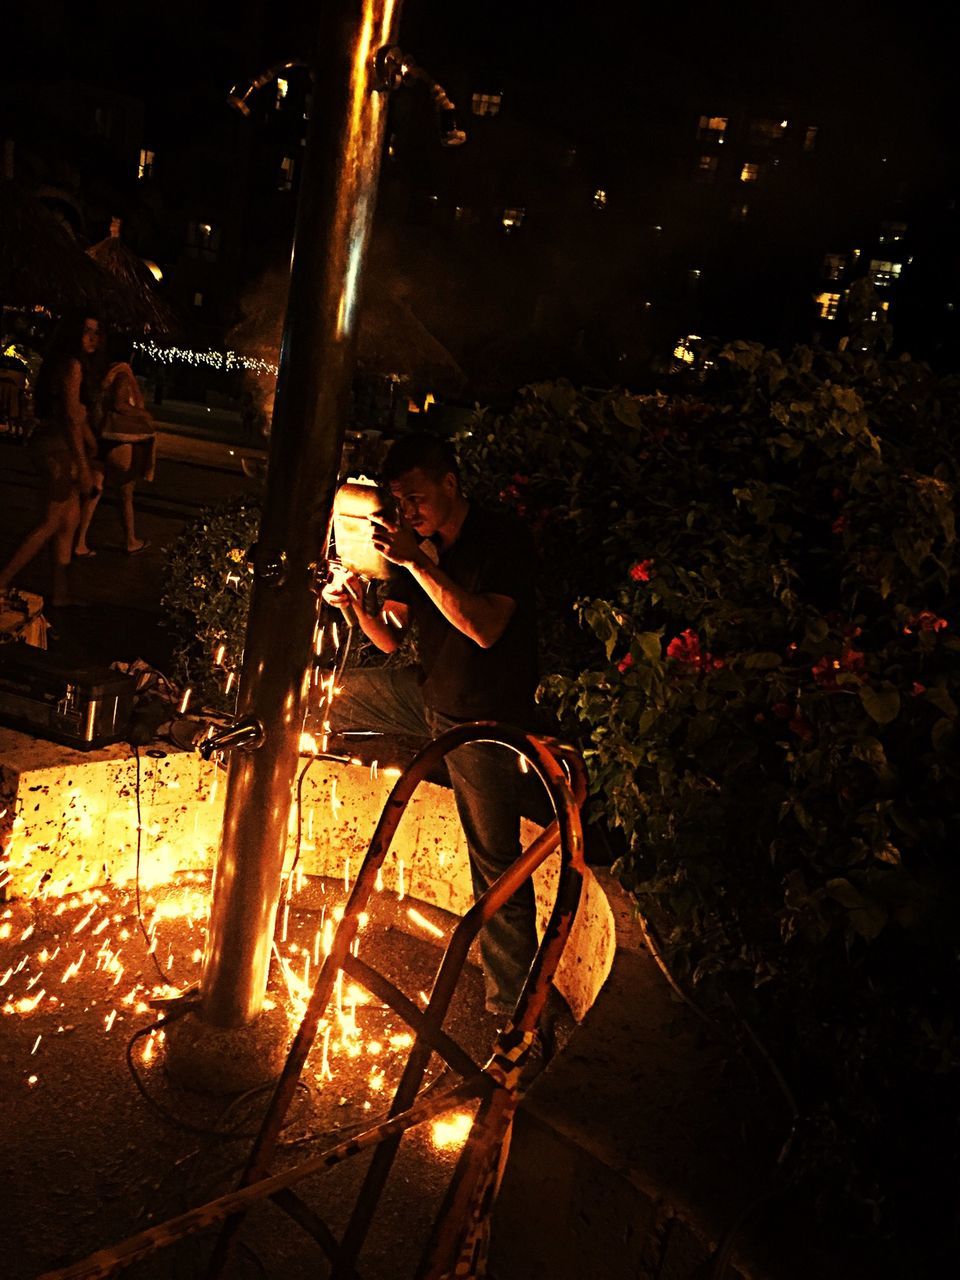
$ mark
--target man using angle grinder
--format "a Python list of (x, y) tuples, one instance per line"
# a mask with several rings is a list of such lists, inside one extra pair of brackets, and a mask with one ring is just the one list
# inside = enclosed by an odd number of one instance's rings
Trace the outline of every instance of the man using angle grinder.
[[(381, 472), (397, 506), (395, 513), (370, 515), (374, 548), (397, 569), (383, 590), (384, 599), (377, 613), (367, 613), (363, 580), (353, 573), (339, 573), (321, 594), (348, 617), (352, 609), (364, 634), (384, 653), (395, 652), (406, 627), (416, 627), (420, 666), (347, 670), (331, 706), (330, 723), (333, 733), (356, 729), (428, 737), (468, 720), (496, 720), (530, 729), (535, 724), (535, 691), (538, 679), (533, 544), (528, 532), (505, 513), (480, 509), (462, 491), (456, 454), (447, 442), (423, 432), (400, 438), (390, 449)], [(474, 893), (482, 893), (520, 854), (519, 825), (525, 780), (513, 751), (492, 745), (467, 745), (448, 755), (447, 767), (469, 851)], [(489, 922), (480, 936), (487, 1009), (502, 1023), (511, 1014), (537, 948), (533, 886), (529, 880)], [(548, 1053), (559, 999), (555, 994), (543, 1024)]]

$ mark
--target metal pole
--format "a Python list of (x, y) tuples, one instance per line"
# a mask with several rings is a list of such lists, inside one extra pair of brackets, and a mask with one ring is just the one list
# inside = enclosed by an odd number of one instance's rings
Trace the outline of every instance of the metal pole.
[(376, 53), (394, 41), (401, 0), (330, 0), (321, 6), (310, 124), (300, 191), (264, 505), (240, 684), (238, 716), (254, 718), (263, 727), (258, 748), (231, 753), (221, 847), (214, 877), (211, 917), (201, 985), (203, 1021), (218, 1027), (238, 1027), (252, 1022), (260, 1011), (266, 987), (305, 697), (310, 677), (316, 608), (311, 569), (322, 553), (336, 484), (355, 358), (357, 307), (376, 196), (388, 95), (377, 91)]

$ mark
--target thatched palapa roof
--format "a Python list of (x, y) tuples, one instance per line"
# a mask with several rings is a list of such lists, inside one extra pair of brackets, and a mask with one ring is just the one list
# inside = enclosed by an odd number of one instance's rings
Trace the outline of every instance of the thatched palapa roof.
[(87, 250), (87, 254), (121, 286), (127, 299), (127, 306), (137, 312), (136, 328), (148, 328), (153, 335), (167, 334), (177, 327), (172, 310), (155, 294), (154, 277), (144, 261), (135, 254), (120, 238), (121, 222), (119, 218), (112, 218), (109, 236)]

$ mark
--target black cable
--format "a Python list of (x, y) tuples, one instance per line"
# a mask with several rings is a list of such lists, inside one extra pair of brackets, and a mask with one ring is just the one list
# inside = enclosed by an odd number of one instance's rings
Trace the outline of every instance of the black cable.
[(136, 763), (135, 788), (137, 823), (135, 873), (135, 893), (138, 924), (148, 948), (148, 953), (161, 979), (166, 986), (172, 987), (176, 985), (165, 972), (156, 957), (154, 944), (151, 940), (143, 922), (140, 888), (140, 870), (142, 839), (141, 784), (141, 767), (139, 747), (134, 744), (130, 744)]

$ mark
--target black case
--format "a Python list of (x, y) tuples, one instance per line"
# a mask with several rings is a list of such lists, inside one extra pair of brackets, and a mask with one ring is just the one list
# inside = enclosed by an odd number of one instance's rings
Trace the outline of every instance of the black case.
[(76, 667), (44, 650), (20, 643), (0, 645), (0, 723), (34, 735), (58, 741), (80, 750), (89, 750), (127, 739), (130, 730), (136, 687), (135, 678), (103, 666)]

